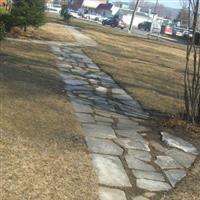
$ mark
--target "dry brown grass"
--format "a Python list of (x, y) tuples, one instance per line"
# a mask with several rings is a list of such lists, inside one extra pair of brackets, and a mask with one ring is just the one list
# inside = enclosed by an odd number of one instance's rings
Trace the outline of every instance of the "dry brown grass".
[(174, 192), (163, 197), (161, 200), (200, 200), (200, 160), (198, 160), (195, 164), (193, 169), (189, 172), (188, 176), (180, 183)]
[(96, 178), (93, 173), (92, 166), (79, 125), (76, 121), (71, 107), (63, 90), (63, 84), (60, 79), (55, 64), (55, 58), (47, 46), (33, 45), (28, 46), (23, 43), (10, 42), (6, 41), (1, 44), (0, 55), (1, 64), (0, 67), (0, 111), (1, 115), (0, 120), (0, 149), (1, 153), (0, 174), (0, 198), (3, 200), (20, 200), (24, 199), (53, 200), (93, 200), (97, 199), (97, 189)]
[[(65, 25), (49, 22), (42, 26), (36, 29), (36, 28), (29, 27), (27, 31), (28, 32), (25, 32), (21, 31), (20, 36), (18, 33), (17, 37), (23, 38), (25, 39), (29, 39), (46, 40), (51, 41), (68, 42), (73, 42), (75, 41), (73, 37), (70, 33), (64, 26)], [(16, 34), (13, 35), (16, 37)]]
[(180, 104), (182, 104), (183, 88), (183, 75), (185, 55), (184, 47), (155, 41), (152, 41), (131, 36), (125, 33), (118, 31), (114, 31), (107, 27), (103, 27), (100, 25), (96, 25), (75, 20), (73, 24), (81, 27), (81, 31), (95, 39), (100, 45), (96, 48), (86, 48), (85, 51), (102, 69), (108, 73), (133, 96), (147, 109), (158, 112), (170, 114), (175, 114)]

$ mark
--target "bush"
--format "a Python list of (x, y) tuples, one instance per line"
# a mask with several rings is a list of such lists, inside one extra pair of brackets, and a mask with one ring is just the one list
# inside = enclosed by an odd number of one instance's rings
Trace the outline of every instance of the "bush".
[(43, 0), (36, 0), (32, 1), (28, 0), (21, 0), (19, 1), (15, 1), (12, 7), (11, 14), (15, 20), (16, 22), (15, 26), (19, 26), (22, 27), (26, 32), (27, 27), (30, 26), (38, 27), (44, 23), (45, 21), (45, 12), (44, 14), (45, 8), (45, 1)]
[(16, 25), (15, 23), (16, 23), (13, 17), (10, 13), (6, 13), (1, 15), (0, 16), (0, 20), (3, 24), (4, 22), (5, 28), (5, 29), (8, 33), (10, 31), (12, 27)]
[(0, 22), (0, 41), (4, 39), (5, 35), (5, 26), (3, 22)]
[(63, 17), (65, 22), (68, 22), (70, 20), (71, 16), (69, 13), (67, 6), (63, 6), (61, 12), (61, 16)]
[(2, 8), (0, 8), (0, 15), (7, 14), (8, 12), (8, 11)]

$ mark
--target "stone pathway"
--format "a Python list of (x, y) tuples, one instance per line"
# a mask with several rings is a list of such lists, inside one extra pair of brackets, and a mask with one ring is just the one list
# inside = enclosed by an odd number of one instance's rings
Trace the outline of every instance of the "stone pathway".
[[(146, 194), (147, 190), (156, 196), (155, 192), (167, 191), (175, 187), (176, 183), (186, 176), (186, 170), (191, 166), (195, 159), (197, 154), (196, 148), (192, 145), (167, 133), (162, 133), (163, 140), (173, 148), (167, 148), (167, 146), (159, 144), (154, 141), (149, 142), (143, 135), (149, 129), (139, 124), (144, 120), (148, 119), (148, 114), (144, 112), (139, 104), (114, 82), (112, 78), (105, 73), (88, 57), (78, 48), (66, 47), (57, 47), (53, 46), (52, 49), (58, 58), (58, 67), (62, 78), (65, 84), (65, 88), (68, 96), (74, 108), (76, 116), (81, 123), (86, 138), (86, 142), (90, 151), (95, 169), (99, 180), (100, 188), (100, 200), (113, 200), (150, 199)], [(136, 191), (136, 187), (143, 190)], [(127, 189), (133, 193), (126, 193)]]
[[(110, 76), (105, 73), (87, 56), (78, 48), (66, 46), (57, 46), (53, 45), (52, 49), (57, 58), (57, 66), (60, 70), (60, 74), (65, 84), (65, 89), (68, 97), (73, 105), (76, 115), (82, 126), (88, 148), (90, 152), (99, 182), (99, 194), (100, 200), (144, 200), (153, 199), (161, 192), (171, 190), (181, 179), (185, 177), (188, 169), (193, 163), (198, 153), (196, 148), (191, 144), (179, 138), (173, 136), (168, 133), (161, 133), (163, 143), (148, 139), (148, 134), (149, 128), (140, 125), (144, 120), (148, 120), (148, 114), (144, 112), (139, 104), (121, 88), (115, 82)], [(76, 32), (77, 37), (82, 34)]]

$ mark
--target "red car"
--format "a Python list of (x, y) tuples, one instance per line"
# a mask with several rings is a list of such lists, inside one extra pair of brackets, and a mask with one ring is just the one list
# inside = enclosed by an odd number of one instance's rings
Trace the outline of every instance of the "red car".
[(169, 35), (173, 35), (173, 30), (171, 26), (169, 25), (164, 25), (163, 27), (162, 25), (161, 32), (161, 33)]

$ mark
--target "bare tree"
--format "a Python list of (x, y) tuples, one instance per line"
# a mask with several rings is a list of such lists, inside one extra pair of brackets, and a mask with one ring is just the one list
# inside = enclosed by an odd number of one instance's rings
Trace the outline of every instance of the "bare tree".
[(181, 8), (185, 8), (186, 9), (188, 7), (189, 1), (190, 0), (179, 0)]
[[(188, 12), (190, 13), (188, 18), (188, 27), (192, 27), (192, 33), (193, 37), (192, 38), (188, 37), (188, 41), (186, 59), (186, 64), (184, 78), (184, 82), (185, 88), (184, 92), (185, 106), (187, 120), (191, 120), (194, 124), (196, 122), (200, 123), (199, 119), (200, 117), (200, 38), (198, 32), (197, 34), (197, 29), (199, 21), (199, 0), (189, 0), (189, 5)], [(192, 16), (191, 18), (190, 16), (191, 14)]]
[(179, 0), (181, 8), (178, 14), (176, 19), (180, 21), (181, 25), (182, 26), (186, 27), (188, 23), (188, 18), (189, 14), (188, 10), (189, 0)]

